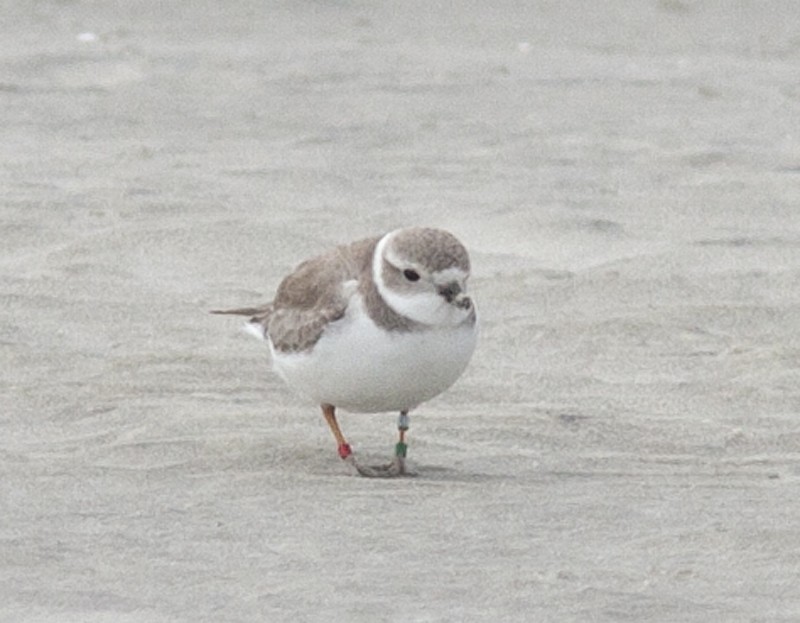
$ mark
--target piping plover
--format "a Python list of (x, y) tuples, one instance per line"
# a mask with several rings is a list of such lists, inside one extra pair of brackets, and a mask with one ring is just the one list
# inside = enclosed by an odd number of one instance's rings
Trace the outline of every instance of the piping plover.
[[(336, 440), (340, 457), (351, 462), (363, 476), (384, 476), (404, 474), (409, 411), (449, 388), (465, 370), (477, 342), (478, 328), (476, 309), (465, 289), (471, 266), (466, 248), (451, 234), (438, 229), (411, 227), (344, 245), (304, 262), (282, 280), (273, 301), (261, 307), (226, 310), (211, 312), (252, 316), (247, 327), (270, 346), (274, 369), (294, 392), (319, 404)], [(356, 459), (337, 422), (335, 412), (336, 407), (355, 412), (399, 412), (399, 438), (392, 463), (379, 468), (362, 465)]]

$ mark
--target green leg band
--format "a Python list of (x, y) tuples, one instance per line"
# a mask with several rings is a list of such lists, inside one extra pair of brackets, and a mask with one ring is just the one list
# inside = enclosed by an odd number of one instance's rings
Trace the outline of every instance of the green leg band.
[(396, 456), (405, 458), (407, 453), (407, 444), (401, 441), (396, 444), (395, 448), (395, 452)]

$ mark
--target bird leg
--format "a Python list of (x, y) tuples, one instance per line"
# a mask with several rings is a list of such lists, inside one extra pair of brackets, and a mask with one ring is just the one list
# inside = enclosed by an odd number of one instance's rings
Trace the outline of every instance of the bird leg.
[(407, 445), (405, 439), (405, 435), (409, 428), (410, 423), (410, 419), (407, 411), (402, 411), (398, 418), (398, 425), (399, 439), (395, 447), (395, 457), (390, 466), (395, 468), (399, 474), (406, 474), (405, 460), (407, 453)]
[(361, 465), (354, 461), (352, 462), (360, 475), (368, 477), (375, 477), (388, 478), (402, 476), (411, 476), (415, 474), (407, 470), (406, 466), (407, 444), (405, 440), (405, 436), (409, 426), (409, 417), (407, 411), (402, 411), (398, 419), (398, 423), (399, 439), (395, 446), (395, 455), (393, 459), (390, 463), (376, 466), (367, 466)]
[(345, 460), (352, 456), (352, 450), (350, 446), (347, 442), (337, 422), (335, 414), (335, 406), (328, 404), (322, 404), (321, 407), (325, 418), (338, 444), (338, 452), (341, 459)]
[(337, 442), (339, 456), (353, 465), (356, 470), (361, 476), (370, 477), (392, 477), (410, 474), (406, 470), (405, 461), (407, 450), (407, 445), (405, 441), (405, 434), (409, 427), (409, 418), (406, 411), (401, 412), (398, 421), (399, 440), (395, 447), (395, 456), (392, 462), (386, 465), (374, 466), (362, 465), (357, 461), (338, 424), (335, 414), (335, 406), (324, 403), (321, 407), (325, 418)]

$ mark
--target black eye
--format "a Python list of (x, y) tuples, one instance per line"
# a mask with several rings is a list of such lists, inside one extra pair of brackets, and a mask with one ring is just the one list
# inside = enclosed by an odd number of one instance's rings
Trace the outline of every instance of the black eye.
[(408, 281), (415, 282), (420, 279), (420, 275), (415, 271), (411, 269), (407, 269), (402, 272), (404, 276)]

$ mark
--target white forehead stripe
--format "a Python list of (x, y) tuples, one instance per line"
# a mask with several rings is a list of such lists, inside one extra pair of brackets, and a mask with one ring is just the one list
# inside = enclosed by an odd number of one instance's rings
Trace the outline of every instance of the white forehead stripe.
[(467, 279), (469, 273), (458, 267), (452, 267), (441, 271), (437, 271), (432, 274), (433, 281), (438, 284), (456, 282), (460, 283)]

